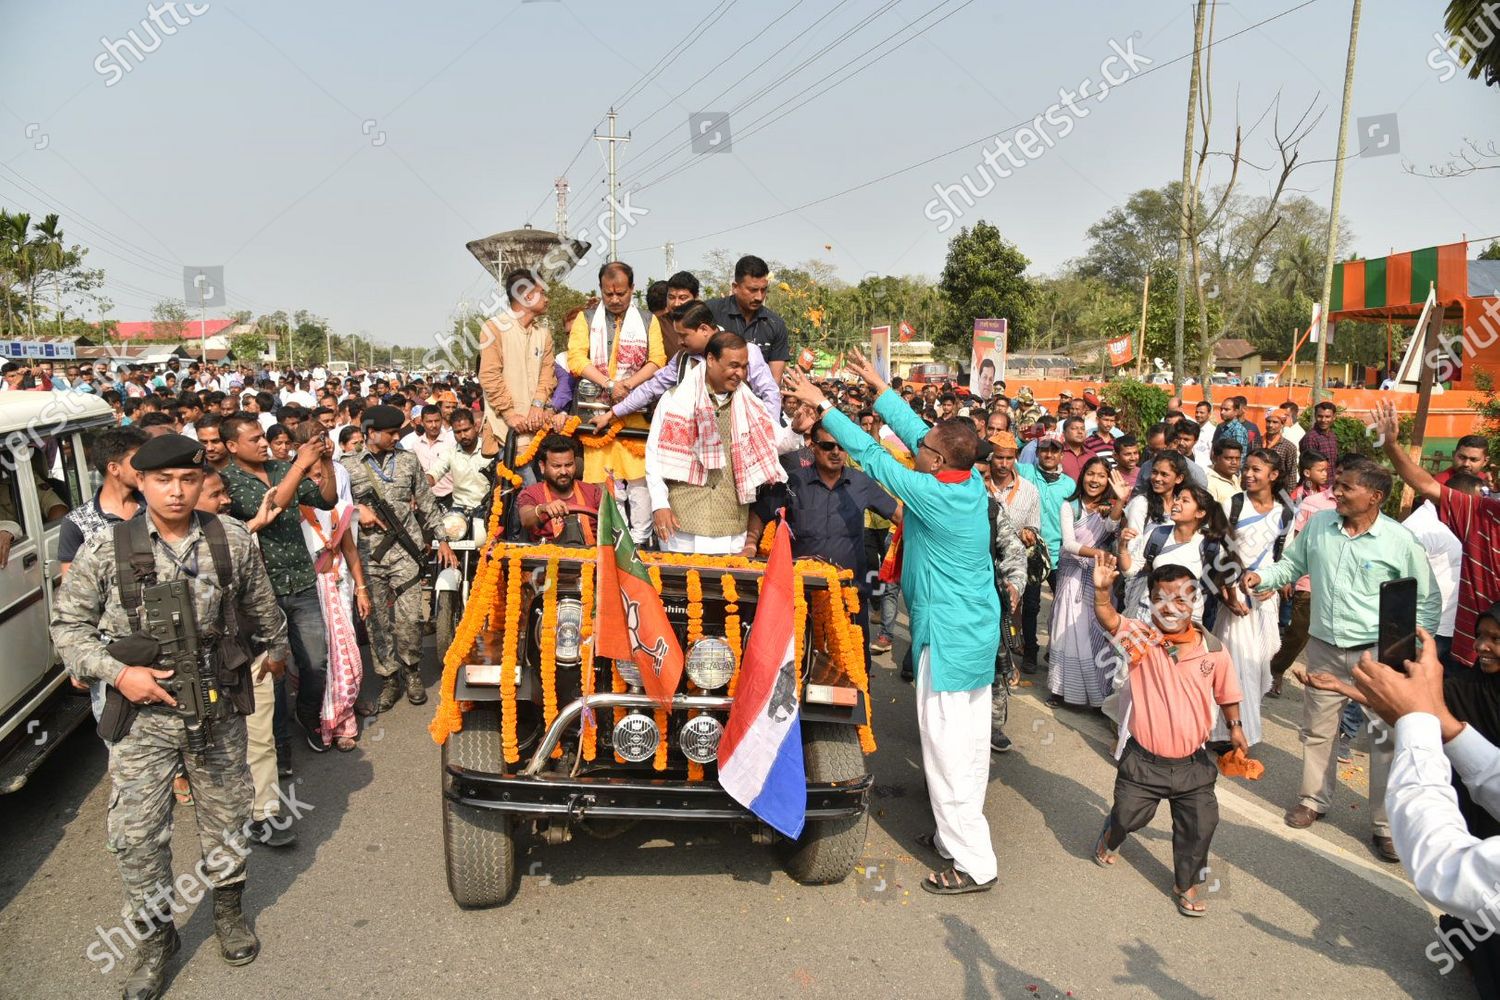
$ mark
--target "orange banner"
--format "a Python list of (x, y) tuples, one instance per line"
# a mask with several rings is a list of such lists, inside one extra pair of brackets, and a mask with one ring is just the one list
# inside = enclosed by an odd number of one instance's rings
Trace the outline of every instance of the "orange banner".
[(1117, 367), (1125, 365), (1134, 359), (1133, 337), (1129, 334), (1109, 341), (1107, 347), (1110, 365)]

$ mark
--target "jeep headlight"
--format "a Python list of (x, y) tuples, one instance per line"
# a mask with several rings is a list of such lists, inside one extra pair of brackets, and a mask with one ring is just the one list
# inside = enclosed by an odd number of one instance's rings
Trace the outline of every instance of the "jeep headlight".
[(702, 690), (709, 691), (726, 686), (730, 681), (734, 668), (734, 660), (731, 648), (723, 638), (706, 637), (693, 644), (686, 658), (685, 670), (692, 683)]
[(631, 659), (614, 659), (614, 664), (622, 679), (631, 688), (639, 689), (643, 686), (639, 666)]
[(582, 626), (584, 610), (581, 600), (566, 598), (557, 602), (556, 613), (555, 658), (558, 663), (571, 666), (576, 665), (581, 661)]
[(471, 530), (469, 520), (463, 513), (451, 512), (443, 516), (442, 520), (443, 532), (448, 541), (459, 541), (465, 539)]
[(632, 713), (627, 715), (614, 727), (612, 738), (614, 750), (626, 761), (632, 763), (641, 763), (654, 756), (661, 737), (660, 731), (651, 715)]

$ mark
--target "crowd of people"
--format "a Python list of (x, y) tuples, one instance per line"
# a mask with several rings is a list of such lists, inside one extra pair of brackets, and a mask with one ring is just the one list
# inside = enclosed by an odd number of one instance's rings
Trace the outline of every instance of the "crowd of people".
[[(1174, 398), (1161, 422), (1137, 427), (1091, 391), (1043, 408), (1028, 389), (996, 382), (984, 399), (952, 386), (892, 379), (853, 351), (846, 380), (815, 379), (790, 361), (785, 322), (764, 305), (770, 267), (749, 255), (737, 262), (729, 296), (704, 300), (696, 277), (685, 271), (638, 294), (629, 264), (604, 264), (596, 299), (551, 330), (546, 285), (524, 270), (503, 275), (506, 305), (486, 323), (475, 372), (428, 376), (172, 362), (163, 370), (4, 371), (6, 386), (98, 393), (119, 421), (92, 444), (99, 492), (67, 515), (58, 558), (69, 567), (53, 637), (77, 684), (90, 687), (101, 716), (111, 689), (145, 714), (171, 698), (150, 669), (109, 659), (109, 642), (132, 631), (114, 565), (130, 525), (151, 521), (157, 574), (199, 582), (198, 559), (233, 559), (248, 710), (239, 747), (249, 779), (243, 809), (252, 839), (279, 848), (296, 836), (278, 817), (277, 781), (295, 772), (294, 744), (316, 753), (357, 747), (361, 718), (423, 701), (424, 562), (453, 566), (452, 516), (465, 536), (491, 500), (495, 463), (531, 451), (508, 531), (539, 542), (579, 528), (586, 544), (605, 489), (611, 488), (637, 544), (694, 555), (754, 555), (764, 526), (784, 519), (796, 554), (852, 570), (869, 653), (892, 656), (904, 603), (911, 640), (899, 676), (913, 684), (933, 829), (920, 843), (945, 861), (922, 884), (938, 895), (982, 891), (996, 884), (997, 863), (983, 806), (992, 754), (1012, 747), (1001, 726), (1003, 688), (1042, 669), (1054, 709), (1103, 712), (1119, 729), (1113, 805), (1093, 854), (1103, 868), (1166, 799), (1173, 813), (1174, 905), (1186, 917), (1206, 913), (1197, 890), (1218, 818), (1213, 786), (1228, 760), (1242, 767), (1263, 735), (1262, 699), (1283, 697), (1286, 673), (1301, 681), (1303, 774), (1284, 822), (1303, 829), (1328, 814), (1357, 730), (1369, 729), (1371, 838), (1377, 857), (1413, 867), (1420, 887), (1464, 919), (1480, 911), (1478, 875), (1446, 862), (1468, 846), (1456, 829), (1490, 833), (1494, 758), (1478, 744), (1500, 740), (1500, 569), (1493, 558), (1500, 502), (1488, 497), (1486, 439), (1460, 440), (1451, 468), (1432, 476), (1398, 446), (1395, 409), (1375, 414), (1390, 466), (1339, 449), (1333, 403), (1317, 403), (1305, 427), (1293, 401), (1252, 415), (1244, 397), (1190, 404)], [(115, 785), (157, 781), (169, 757), (178, 800), (205, 802), (215, 823), (234, 818), (216, 774), (158, 733), (147, 772), (126, 766), (150, 727), (128, 728), (110, 755)], [(1423, 661), (1395, 680), (1373, 661), (1381, 582), (1416, 578)], [(111, 829), (132, 909), (163, 864), (158, 821), (137, 815), (141, 798), (111, 805)], [(238, 910), (243, 865), (218, 874), (215, 915), (226, 959), (249, 962), (259, 946)], [(131, 978), (143, 996), (158, 987), (176, 932), (158, 918)], [(1438, 732), (1474, 793), (1448, 812), (1434, 760)], [(1400, 477), (1427, 501), (1401, 524), (1383, 512)], [(1445, 860), (1414, 854), (1408, 837), (1430, 837), (1443, 816)], [(365, 640), (380, 687), (360, 700)], [(203, 524), (231, 523), (227, 557)], [(217, 621), (224, 598), (204, 592), (203, 619)], [(597, 443), (584, 449), (568, 421), (576, 415)], [(1394, 725), (1412, 712), (1439, 720)], [(1397, 792), (1403, 774), (1422, 794)]]

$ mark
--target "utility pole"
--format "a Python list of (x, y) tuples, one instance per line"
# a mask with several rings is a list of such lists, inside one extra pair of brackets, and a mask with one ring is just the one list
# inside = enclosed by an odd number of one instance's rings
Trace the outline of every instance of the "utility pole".
[(674, 274), (677, 270), (675, 255), (675, 246), (673, 242), (669, 241), (664, 244), (665, 262), (665, 272), (667, 276)]
[(1329, 336), (1328, 322), (1338, 231), (1343, 176), (1356, 56), (1357, 38), (1363, 0), (1353, 0), (1351, 21), (1341, 114), (1334, 166), (1333, 188), (1327, 237), (1325, 264), (1321, 296), (1321, 313), (1318, 323), (1319, 329), (1313, 331), (1317, 344), (1312, 400), (1315, 404), (1328, 396), (1324, 388), (1326, 355)]
[(1193, 213), (1191, 201), (1193, 151), (1201, 64), (1201, 49), (1204, 29), (1207, 0), (1199, 0), (1195, 16), (1195, 37), (1187, 105), (1183, 165), (1179, 206), (1177, 259), (1177, 307), (1174, 336), (1174, 354), (1173, 369), (1174, 395), (1181, 396), (1185, 369), (1184, 346), (1185, 318), (1189, 260), (1189, 240), (1195, 236), (1190, 231), (1190, 219)]
[(556, 235), (561, 239), (567, 239), (568, 221), (567, 199), (569, 185), (565, 177), (559, 177), (555, 179), (554, 186), (556, 194), (555, 229)]
[(331, 338), (331, 329), (325, 325), (325, 368), (330, 365), (333, 359), (332, 355)]
[(608, 192), (607, 196), (609, 207), (610, 225), (607, 235), (609, 246), (609, 261), (617, 260), (617, 242), (619, 234), (617, 219), (617, 167), (616, 144), (630, 141), (630, 133), (623, 137), (616, 135), (617, 112), (612, 106), (607, 113), (608, 136), (593, 135), (595, 139), (606, 144), (607, 156)]

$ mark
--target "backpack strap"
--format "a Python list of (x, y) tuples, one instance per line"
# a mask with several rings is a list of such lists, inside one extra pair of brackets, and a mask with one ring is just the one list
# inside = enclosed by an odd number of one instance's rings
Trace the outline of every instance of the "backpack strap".
[(226, 534), (222, 523), (216, 514), (199, 512), (200, 523), (207, 540), (221, 590), (228, 596), (233, 584), (233, 565)]
[(155, 560), (145, 514), (113, 524), (113, 536), (117, 568), (116, 580), (119, 599), (133, 627), (139, 629), (139, 616), (143, 588), (156, 582)]
[(1149, 574), (1154, 568), (1154, 560), (1160, 553), (1173, 530), (1173, 525), (1169, 523), (1153, 527), (1147, 539), (1143, 554), (1145, 566), (1143, 571)]
[(1232, 531), (1237, 524), (1243, 511), (1245, 502), (1246, 495), (1243, 491), (1232, 496), (1229, 520), (1229, 525)]
[(1272, 547), (1273, 562), (1281, 559), (1289, 532), (1293, 523), (1295, 512), (1289, 504), (1281, 503), (1281, 509), (1280, 526)]
[(1224, 649), (1222, 642), (1211, 632), (1206, 629), (1200, 629), (1200, 634), (1206, 650), (1211, 653), (1217, 653)]

